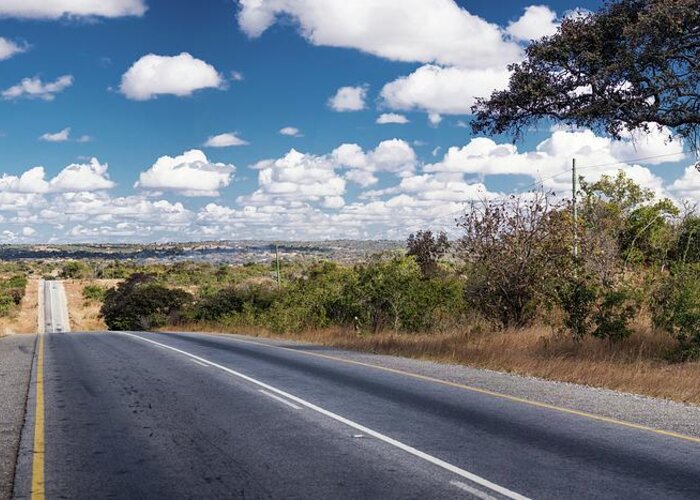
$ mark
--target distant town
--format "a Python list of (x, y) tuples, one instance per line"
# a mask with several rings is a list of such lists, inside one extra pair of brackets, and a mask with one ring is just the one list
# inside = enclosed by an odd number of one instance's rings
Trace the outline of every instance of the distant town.
[(228, 241), (176, 243), (128, 244), (76, 244), (0, 245), (0, 260), (39, 260), (90, 259), (133, 260), (139, 262), (174, 262), (183, 260), (205, 262), (239, 264), (249, 262), (265, 262), (273, 260), (277, 249), (281, 259), (326, 259), (341, 262), (353, 262), (363, 260), (374, 254), (403, 248), (405, 242), (388, 240), (363, 241), (358, 240), (302, 241), (279, 241), (248, 240), (250, 241)]

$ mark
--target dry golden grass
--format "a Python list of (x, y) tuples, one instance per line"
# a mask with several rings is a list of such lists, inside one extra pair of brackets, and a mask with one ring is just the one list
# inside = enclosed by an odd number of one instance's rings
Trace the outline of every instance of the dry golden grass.
[(38, 286), (39, 280), (34, 279), (30, 279), (27, 283), (25, 294), (21, 304), (20, 309), (16, 314), (6, 318), (0, 318), (0, 336), (6, 335), (19, 334), (36, 333), (38, 325)]
[(99, 316), (99, 311), (101, 306), (101, 302), (93, 301), (88, 301), (83, 298), (83, 290), (86, 285), (95, 285), (107, 288), (115, 286), (120, 280), (64, 280), (69, 312), (69, 317), (72, 331), (86, 332), (89, 331), (101, 331), (106, 330), (106, 326), (103, 321)]
[(287, 338), (358, 351), (392, 355), (458, 364), (593, 386), (692, 403), (700, 405), (700, 363), (673, 364), (666, 361), (663, 356), (675, 347), (674, 340), (666, 334), (652, 331), (650, 327), (642, 323), (637, 326), (635, 335), (618, 344), (612, 344), (593, 338), (587, 338), (579, 343), (546, 327), (536, 327), (515, 331), (471, 333), (467, 331), (457, 331), (429, 334), (405, 334), (387, 333), (360, 335), (351, 330), (327, 329), (280, 336), (261, 329), (239, 328), (222, 329), (213, 325), (184, 325), (180, 330), (234, 333), (273, 338)]

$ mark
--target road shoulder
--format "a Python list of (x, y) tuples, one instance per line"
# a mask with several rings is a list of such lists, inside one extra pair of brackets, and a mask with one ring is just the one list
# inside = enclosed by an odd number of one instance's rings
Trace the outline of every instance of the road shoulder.
[(285, 339), (275, 339), (218, 333), (214, 335), (282, 347), (312, 356), (328, 356), (345, 361), (361, 363), (435, 379), (536, 402), (661, 430), (700, 438), (700, 406), (565, 382), (560, 382), (459, 365), (420, 360), (387, 355), (358, 352)]
[(36, 335), (14, 335), (0, 338), (0, 499), (11, 499), (13, 480), (21, 432), (24, 420), (27, 396), (36, 341)]

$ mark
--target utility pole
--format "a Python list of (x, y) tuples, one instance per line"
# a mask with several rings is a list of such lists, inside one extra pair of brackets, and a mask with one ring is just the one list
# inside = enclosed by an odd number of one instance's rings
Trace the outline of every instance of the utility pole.
[(275, 253), (276, 265), (277, 283), (279, 289), (281, 286), (281, 279), (280, 266), (279, 255), (278, 244), (275, 244)]
[(578, 230), (577, 226), (578, 220), (577, 197), (577, 187), (576, 164), (576, 160), (574, 157), (572, 160), (572, 199), (573, 221), (573, 255), (576, 260), (578, 257)]

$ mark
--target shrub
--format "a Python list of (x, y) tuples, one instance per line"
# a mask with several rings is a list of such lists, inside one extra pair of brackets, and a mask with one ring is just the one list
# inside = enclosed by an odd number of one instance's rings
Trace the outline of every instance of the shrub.
[(69, 261), (64, 264), (61, 270), (60, 275), (62, 279), (78, 279), (85, 278), (91, 275), (91, 271), (87, 263), (80, 261)]
[(552, 202), (552, 195), (545, 193), (537, 193), (526, 197), (512, 197), (505, 201), (499, 200), (489, 201), (480, 206), (474, 205), (458, 224), (465, 232), (460, 241), (460, 253), (467, 266), (467, 283), (465, 291), (467, 301), (487, 319), (505, 327), (520, 327), (530, 323), (546, 295), (552, 291), (550, 279), (556, 276), (563, 270), (572, 267), (571, 256), (571, 226), (565, 206)]
[(84, 300), (91, 301), (100, 302), (104, 300), (106, 292), (106, 289), (98, 285), (86, 285), (83, 289), (82, 295)]
[(403, 330), (412, 332), (423, 331), (436, 327), (436, 317), (443, 311), (457, 312), (463, 307), (462, 284), (455, 278), (433, 278), (425, 281), (420, 268), (414, 259), (406, 257), (374, 262), (357, 268), (357, 285), (349, 293), (350, 297), (354, 297), (356, 314), (361, 328), (367, 327), (372, 331), (377, 332), (388, 327), (396, 331)]
[(675, 354), (676, 359), (680, 361), (700, 358), (700, 265), (695, 264), (691, 265), (681, 265), (674, 268), (655, 293), (652, 302), (652, 312), (654, 325), (672, 334), (678, 341), (678, 350)]
[(639, 309), (638, 302), (634, 294), (623, 288), (615, 289), (604, 290), (601, 294), (600, 300), (593, 318), (596, 327), (592, 334), (596, 337), (616, 342), (628, 337), (632, 333), (629, 323), (635, 316)]
[(277, 299), (278, 291), (263, 284), (249, 285), (251, 284), (225, 288), (204, 293), (194, 308), (193, 315), (194, 319), (208, 321), (219, 321), (225, 319), (231, 319), (237, 316), (244, 316), (248, 319), (242, 323), (258, 324), (263, 313), (270, 309)]
[(16, 274), (0, 282), (0, 316), (7, 316), (14, 312), (21, 303), (24, 297), (27, 283), (27, 279), (25, 275), (20, 274)]
[(583, 280), (576, 279), (568, 282), (561, 286), (556, 296), (564, 315), (563, 323), (565, 328), (572, 333), (575, 339), (579, 340), (588, 334), (592, 327), (592, 317), (597, 296), (597, 292), (595, 288), (591, 286)]
[(299, 331), (306, 328), (323, 328), (333, 325), (350, 325), (354, 323), (354, 318), (362, 313), (357, 289), (359, 276), (356, 270), (330, 262), (323, 262), (313, 266), (299, 276), (290, 279), (265, 318), (267, 325), (274, 331)]
[(153, 276), (140, 273), (135, 273), (115, 288), (109, 289), (105, 294), (104, 302), (100, 312), (110, 330), (148, 330), (175, 322), (192, 301), (192, 295), (180, 289), (170, 289), (156, 283)]
[(0, 295), (0, 316), (5, 317), (3, 316), (8, 316), (14, 311), (16, 306), (12, 298), (8, 295)]

